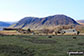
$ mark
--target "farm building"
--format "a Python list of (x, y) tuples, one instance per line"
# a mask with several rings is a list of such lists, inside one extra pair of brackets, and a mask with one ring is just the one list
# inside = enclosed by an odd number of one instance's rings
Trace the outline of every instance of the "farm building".
[(71, 35), (70, 34), (74, 35), (73, 34), (77, 35), (77, 31), (74, 29), (64, 29), (60, 31), (62, 32), (60, 33), (62, 33)]

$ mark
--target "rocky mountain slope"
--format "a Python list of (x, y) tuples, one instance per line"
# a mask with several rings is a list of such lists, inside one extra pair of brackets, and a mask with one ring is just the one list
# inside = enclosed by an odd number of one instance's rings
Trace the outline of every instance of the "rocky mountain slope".
[(75, 25), (79, 25), (75, 20), (65, 15), (53, 15), (55, 16), (50, 16), (42, 18), (32, 17), (26, 17), (22, 19), (17, 23), (14, 25), (12, 26), (14, 27), (28, 29), (26, 28), (36, 29), (40, 29), (48, 27), (49, 29), (49, 27), (53, 27), (59, 25), (72, 25), (70, 24)]

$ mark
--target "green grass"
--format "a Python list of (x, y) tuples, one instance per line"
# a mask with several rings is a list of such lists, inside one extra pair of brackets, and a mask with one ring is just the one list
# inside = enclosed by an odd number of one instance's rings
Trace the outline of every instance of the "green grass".
[[(52, 36), (52, 38), (48, 38), (48, 36), (40, 36), (34, 35), (32, 36), (0, 36), (0, 56), (68, 56), (67, 52), (70, 51), (84, 51), (84, 36)], [(73, 39), (73, 37), (77, 37), (77, 39)], [(80, 55), (79, 56), (82, 56), (84, 56), (84, 55)], [(76, 56), (78, 55), (73, 55)]]

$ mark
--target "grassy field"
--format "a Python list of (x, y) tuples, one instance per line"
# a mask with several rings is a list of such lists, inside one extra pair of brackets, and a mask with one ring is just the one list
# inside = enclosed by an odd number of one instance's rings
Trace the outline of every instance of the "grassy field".
[[(5, 36), (1, 35), (0, 38), (0, 56), (70, 56), (66, 53), (69, 51), (84, 51), (84, 36), (52, 36), (52, 38), (49, 38), (49, 36), (35, 36), (37, 35), (31, 36)], [(78, 37), (75, 39), (73, 39), (73, 37)], [(83, 56), (84, 56), (84, 55), (80, 55), (79, 56)], [(76, 56), (78, 56), (78, 55), (73, 55)], [(74, 56), (72, 55), (70, 55), (72, 56)]]

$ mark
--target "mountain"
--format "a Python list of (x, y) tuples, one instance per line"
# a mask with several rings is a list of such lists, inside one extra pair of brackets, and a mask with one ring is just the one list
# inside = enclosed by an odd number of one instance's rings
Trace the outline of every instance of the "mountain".
[(65, 15), (53, 15), (55, 16), (50, 16), (42, 18), (32, 17), (26, 17), (22, 19), (17, 23), (14, 25), (13, 26), (13, 27), (20, 28), (29, 29), (27, 28), (36, 29), (40, 29), (44, 28), (53, 27), (59, 25), (79, 25), (75, 20)]
[(4, 22), (0, 21), (0, 27), (8, 27), (12, 24), (11, 23), (7, 22)]

